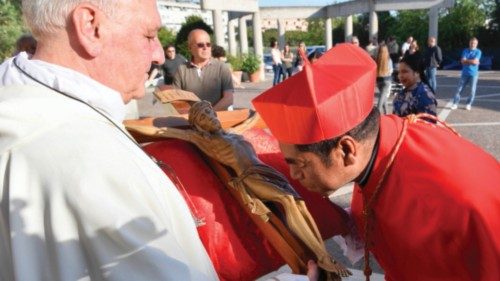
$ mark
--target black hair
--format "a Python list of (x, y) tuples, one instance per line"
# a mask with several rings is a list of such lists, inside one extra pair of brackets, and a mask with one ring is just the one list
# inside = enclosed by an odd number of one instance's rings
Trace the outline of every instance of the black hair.
[(367, 117), (359, 124), (344, 134), (336, 137), (311, 144), (297, 145), (296, 146), (297, 149), (302, 152), (311, 152), (319, 156), (321, 160), (326, 166), (330, 166), (331, 161), (329, 156), (333, 148), (335, 148), (342, 137), (346, 136), (350, 136), (354, 139), (359, 142), (373, 138), (377, 136), (379, 130), (380, 118), (380, 114), (379, 110), (374, 106), (371, 111)]
[(167, 44), (164, 48), (164, 50), (168, 50), (170, 48), (174, 48), (175, 50), (175, 45), (171, 43)]
[(435, 94), (434, 89), (430, 86), (428, 78), (426, 74), (425, 73), (425, 65), (423, 60), (419, 52), (415, 52), (417, 53), (405, 55), (401, 60), (400, 63), (404, 63), (409, 66), (412, 70), (418, 73), (421, 81), (431, 90), (433, 94)]
[(270, 47), (272, 48), (276, 47), (278, 43), (276, 39), (275, 38), (271, 38), (270, 43)]
[(226, 55), (226, 53), (223, 47), (217, 45), (213, 45), (215, 46), (212, 46), (212, 57), (217, 58), (225, 57)]
[(37, 42), (35, 38), (30, 34), (24, 34), (19, 37), (16, 42), (16, 50), (15, 54), (24, 51), (32, 55), (36, 52), (37, 44)]

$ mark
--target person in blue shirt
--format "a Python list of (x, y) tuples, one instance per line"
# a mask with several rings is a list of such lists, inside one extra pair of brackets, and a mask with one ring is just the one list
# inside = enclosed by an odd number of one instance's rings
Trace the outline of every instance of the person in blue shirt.
[(462, 69), (461, 78), (455, 95), (453, 99), (453, 103), (451, 107), (452, 110), (457, 109), (460, 97), (466, 86), (470, 83), (471, 92), (469, 97), (468, 97), (465, 109), (470, 110), (475, 97), (477, 83), (478, 77), (479, 64), (482, 53), (477, 47), (478, 43), (478, 39), (474, 37), (469, 40), (469, 48), (463, 50), (461, 57)]
[(403, 117), (408, 115), (422, 113), (427, 113), (433, 115), (437, 115), (437, 103), (433, 89), (429, 86), (427, 78), (425, 75), (425, 69), (421, 57), (416, 54), (411, 54), (403, 57), (399, 64), (399, 70), (398, 77), (404, 88), (395, 97), (393, 101), (393, 114)]

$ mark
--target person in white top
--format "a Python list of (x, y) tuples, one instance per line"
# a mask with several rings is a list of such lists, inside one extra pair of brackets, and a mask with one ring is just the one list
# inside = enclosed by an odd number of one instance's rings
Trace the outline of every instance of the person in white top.
[(0, 67), (0, 280), (218, 280), (217, 275), (196, 231), (196, 227), (186, 203), (174, 185), (161, 170), (128, 135), (121, 124), (125, 115), (125, 103), (145, 95), (144, 85), (151, 62), (162, 64), (164, 60), (162, 48), (156, 34), (161, 24), (155, 0), (89, 1), (62, 0), (58, 1), (24, 0), (23, 13), (33, 34), (38, 41), (37, 51), (30, 61), (21, 55), (8, 59)]
[(279, 83), (282, 75), (283, 73), (282, 61), (281, 59), (282, 55), (280, 49), (279, 51), (279, 46), (277, 40), (273, 39), (270, 46), (271, 48), (271, 52), (273, 71), (274, 75), (273, 80), (273, 86)]
[(409, 36), (406, 41), (402, 44), (401, 49), (401, 57), (404, 56), (404, 55), (408, 49), (409, 49), (411, 44), (413, 41), (413, 37), (411, 36)]

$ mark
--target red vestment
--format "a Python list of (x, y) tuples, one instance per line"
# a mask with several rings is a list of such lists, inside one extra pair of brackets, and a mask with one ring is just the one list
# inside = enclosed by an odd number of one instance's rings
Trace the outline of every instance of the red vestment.
[[(185, 199), (194, 216), (204, 220), (205, 224), (201, 225), (197, 228), (200, 238), (206, 249), (221, 281), (237, 280), (241, 281), (254, 280), (263, 275), (278, 269), (285, 262), (267, 239), (233, 197), (224, 185), (203, 159), (194, 146), (184, 141), (172, 139), (150, 143), (143, 148), (146, 152), (172, 168), (179, 181), (177, 187)], [(317, 222), (319, 230), (325, 239), (348, 231), (342, 226), (345, 219), (345, 212), (340, 208), (323, 199), (320, 195), (304, 189), (297, 181), (289, 180), (295, 189), (306, 202), (311, 213)], [(260, 159), (264, 162), (288, 176), (288, 167), (279, 151), (278, 142), (268, 133), (260, 129), (252, 129), (245, 132), (244, 136), (254, 147)], [(167, 168), (163, 167), (167, 174), (172, 177)], [(176, 182), (175, 176), (171, 179)]]
[[(373, 206), (374, 214), (373, 228), (370, 239), (373, 243), (372, 252), (385, 271), (387, 280), (500, 280), (500, 163), (493, 157), (475, 145), (444, 128), (428, 123), (419, 122), (409, 124), (407, 134), (398, 153), (382, 185), (378, 199)], [(352, 213), (362, 238), (364, 232), (363, 207), (363, 193), (370, 197), (374, 190), (388, 161), (389, 156), (402, 130), (403, 119), (395, 116), (382, 116), (381, 122), (379, 149), (368, 181), (362, 190), (357, 184), (353, 192)]]

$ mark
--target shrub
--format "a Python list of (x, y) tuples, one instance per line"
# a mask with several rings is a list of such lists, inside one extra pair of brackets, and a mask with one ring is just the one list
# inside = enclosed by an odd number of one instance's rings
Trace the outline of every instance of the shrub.
[(240, 56), (233, 56), (229, 55), (227, 58), (227, 62), (231, 65), (233, 71), (240, 71), (242, 70), (243, 62), (243, 58)]
[(261, 59), (257, 56), (253, 54), (248, 54), (243, 56), (242, 67), (242, 71), (246, 72), (250, 74), (251, 74), (259, 70), (261, 65)]

